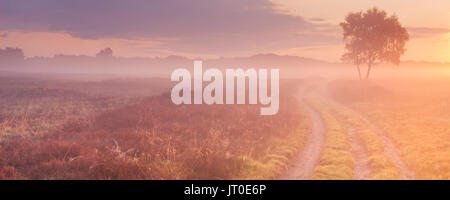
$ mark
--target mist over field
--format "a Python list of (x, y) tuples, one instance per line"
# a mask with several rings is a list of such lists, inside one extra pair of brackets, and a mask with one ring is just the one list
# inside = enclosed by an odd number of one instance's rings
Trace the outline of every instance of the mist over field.
[[(18, 64), (4, 65), (0, 76), (1, 130), (1, 178), (6, 179), (253, 179), (295, 179), (299, 177), (306, 179), (448, 179), (447, 143), (444, 138), (449, 137), (446, 127), (449, 122), (449, 71), (445, 65), (407, 62), (398, 66), (376, 66), (371, 81), (358, 81), (355, 66), (289, 56), (279, 56), (271, 54), (250, 57), (206, 60), (204, 70), (212, 67), (223, 69), (227, 67), (257, 68), (269, 68), (279, 66), (281, 78), (280, 95), (280, 112), (273, 116), (259, 116), (259, 105), (175, 105), (171, 102), (169, 93), (175, 83), (170, 81), (170, 71), (180, 67), (193, 71), (193, 60), (181, 57), (151, 58), (140, 60), (110, 57), (106, 60), (86, 57), (84, 63), (69, 59), (63, 62), (57, 58), (46, 58), (39, 62), (33, 59), (27, 59)], [(291, 163), (303, 162), (307, 170), (297, 176), (299, 169), (292, 169)], [(302, 157), (316, 157), (316, 161), (303, 161)]]
[[(393, 180), (450, 179), (450, 100), (449, 25), (444, 19), (449, 13), (428, 3), (417, 10), (406, 6), (404, 2), (381, 2), (375, 6), (369, 1), (326, 2), (333, 10), (324, 10), (321, 2), (309, 4), (302, 1), (276, 0), (228, 1), (159, 2), (135, 1), (126, 4), (120, 1), (37, 1), (28, 3), (0, 0), (0, 114), (0, 179), (86, 179), (91, 180), (146, 179), (159, 180), (190, 179), (365, 180)], [(226, 103), (226, 87), (214, 87), (214, 97), (222, 89), (224, 102), (207, 105), (204, 94), (199, 96), (202, 102), (176, 105), (173, 95), (187, 96), (194, 102), (196, 82), (201, 77), (201, 92), (221, 79), (221, 86), (226, 84), (226, 69), (261, 70), (279, 69), (279, 77), (264, 78), (270, 86), (272, 80), (279, 81), (279, 88), (270, 88), (265, 95), (279, 94), (279, 105), (274, 115), (261, 115), (260, 108), (271, 106), (258, 95), (256, 104), (249, 103), (252, 88), (261, 96), (261, 77), (255, 75), (255, 88), (251, 87), (251, 77), (242, 77), (246, 85), (239, 90), (239, 76), (232, 77), (236, 98), (244, 91), (245, 103)], [(182, 92), (171, 92), (183, 80), (172, 77), (175, 69), (187, 69), (190, 87)], [(194, 61), (203, 61), (203, 72), (195, 78)], [(209, 69), (218, 69), (222, 76), (213, 76), (204, 74)], [(444, 8), (449, 2), (440, 2)], [(113, 13), (122, 13), (120, 19)]]

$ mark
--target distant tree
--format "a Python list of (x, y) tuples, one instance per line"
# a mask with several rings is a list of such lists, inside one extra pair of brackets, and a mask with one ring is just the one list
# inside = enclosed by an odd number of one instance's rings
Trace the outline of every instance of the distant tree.
[(100, 52), (96, 54), (96, 57), (103, 58), (109, 58), (113, 56), (113, 52), (111, 48), (106, 48), (102, 50), (100, 50)]
[(360, 65), (366, 64), (368, 66), (366, 74), (366, 79), (369, 78), (372, 67), (378, 63), (389, 62), (398, 65), (400, 62), (400, 57), (406, 50), (404, 47), (409, 38), (407, 30), (400, 24), (396, 15), (388, 16), (386, 12), (373, 7), (365, 12), (350, 13), (345, 17), (345, 21), (339, 25), (344, 29), (343, 38), (346, 43), (345, 45), (346, 53), (342, 56), (342, 60), (350, 62), (356, 65), (359, 73), (359, 78), (362, 79), (361, 74)]
[(19, 61), (24, 60), (24, 54), (22, 50), (23, 49), (17, 48), (6, 47), (5, 49), (0, 49), (0, 58), (1, 60), (14, 61)]

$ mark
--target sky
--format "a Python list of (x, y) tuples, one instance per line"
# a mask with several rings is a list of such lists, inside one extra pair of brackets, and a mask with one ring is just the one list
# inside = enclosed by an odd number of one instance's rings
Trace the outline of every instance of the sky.
[(400, 22), (407, 27), (411, 37), (406, 47), (407, 51), (401, 60), (450, 62), (450, 0), (435, 0), (431, 3), (421, 0), (340, 0), (326, 0), (304, 1), (298, 0), (171, 0), (94, 0), (0, 0), (0, 48), (9, 47), (21, 47), (27, 57), (42, 56), (50, 57), (56, 54), (87, 55), (94, 55), (101, 49), (108, 47), (112, 48), (116, 56), (131, 57), (147, 57), (177, 55), (193, 58), (205, 58), (247, 56), (262, 53), (272, 53), (313, 58), (334, 62), (338, 62), (344, 50), (341, 30), (339, 24), (349, 12), (365, 10), (375, 6), (399, 17)]

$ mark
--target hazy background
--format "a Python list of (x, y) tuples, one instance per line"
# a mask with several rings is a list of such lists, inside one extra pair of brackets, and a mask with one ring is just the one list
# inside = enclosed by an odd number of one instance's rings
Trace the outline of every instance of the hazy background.
[(345, 15), (349, 12), (364, 10), (376, 6), (392, 14), (397, 14), (401, 23), (408, 28), (411, 38), (406, 46), (408, 50), (402, 60), (449, 62), (450, 53), (449, 40), (450, 14), (448, 10), (450, 3), (444, 0), (429, 3), (417, 0), (381, 1), (371, 1), (349, 0), (343, 1), (321, 0), (313, 2), (281, 0), (274, 1), (264, 0), (241, 1), (237, 0), (197, 0), (188, 2), (173, 0), (150, 1), (136, 0), (131, 1), (109, 0), (90, 1), (86, 0), (74, 1), (64, 0), (60, 1), (50, 0), (29, 1), (19, 0), (0, 0), (0, 48), (9, 47), (17, 47), (22, 48), (26, 57), (52, 57), (58, 54), (94, 56), (100, 49), (111, 47), (114, 51), (114, 55), (120, 57), (165, 57), (171, 55), (184, 56), (190, 58), (246, 57), (261, 53), (271, 53), (312, 58), (332, 62), (340, 62), (339, 58), (343, 51), (342, 34), (338, 24), (343, 21)]
[[(129, 0), (0, 0), (0, 179), (278, 179), (287, 170), (288, 177), (309, 179), (450, 179), (450, 93), (450, 2), (446, 0), (425, 1), (413, 0), (347, 0), (343, 1), (327, 0), (306, 1), (288, 0)], [(193, 60), (202, 60), (205, 68), (280, 68), (280, 109), (277, 115), (259, 116), (260, 105), (174, 105), (170, 99), (170, 73), (178, 67), (193, 71)], [(397, 14), (401, 25), (407, 28), (410, 38), (399, 66), (387, 64), (375, 65), (369, 81), (359, 80), (356, 66), (340, 61), (344, 48), (340, 24), (349, 12), (365, 11), (375, 6), (391, 15)], [(368, 66), (361, 65), (364, 74)]]

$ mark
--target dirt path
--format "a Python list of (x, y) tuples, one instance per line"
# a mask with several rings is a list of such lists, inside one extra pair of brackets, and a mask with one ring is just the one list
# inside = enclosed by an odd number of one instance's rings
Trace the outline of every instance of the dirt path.
[[(415, 176), (414, 172), (408, 169), (404, 163), (398, 152), (399, 152), (397, 148), (393, 142), (374, 124), (369, 120), (360, 114), (358, 112), (357, 117), (359, 118), (365, 123), (373, 130), (377, 133), (384, 147), (386, 153), (394, 164), (396, 165), (399, 171), (400, 179), (405, 180), (413, 180)], [(370, 168), (367, 163), (367, 155), (365, 155), (365, 150), (363, 146), (357, 142), (356, 136), (352, 127), (350, 127), (349, 133), (352, 139), (352, 153), (355, 159), (355, 169), (354, 173), (355, 175), (354, 179), (370, 179)], [(346, 109), (351, 109), (347, 107)]]
[[(415, 179), (415, 173), (407, 168), (399, 154), (399, 151), (393, 142), (378, 128), (375, 124), (365, 117), (357, 112), (356, 111), (358, 117), (372, 129), (376, 132), (380, 139), (384, 147), (385, 152), (389, 156), (391, 160), (397, 167), (399, 171), (400, 179), (405, 180), (411, 180)], [(362, 176), (366, 173), (364, 168), (355, 168), (355, 174), (355, 178), (358, 179), (356, 176)], [(355, 151), (355, 154), (354, 154), (356, 162), (356, 167), (358, 167), (358, 162), (359, 162), (357, 156), (364, 156), (362, 155), (356, 155), (362, 153)], [(353, 148), (362, 148), (364, 151), (364, 146), (358, 147), (353, 145), (359, 145), (352, 142), (352, 150), (353, 152)], [(365, 159), (361, 157), (362, 160), (367, 160), (367, 155)], [(347, 107), (346, 109), (352, 109)], [(349, 134), (353, 134), (350, 131)], [(360, 164), (364, 163), (359, 163)], [(364, 166), (359, 166), (362, 167)]]
[(383, 134), (383, 132), (370, 121), (367, 119), (363, 117), (363, 118), (369, 125), (379, 136), (385, 148), (386, 153), (389, 155), (393, 163), (398, 167), (400, 175), (400, 179), (405, 180), (411, 180), (415, 179), (415, 173), (407, 168), (403, 161), (399, 155), (397, 147), (393, 143), (387, 136)]
[(351, 143), (351, 152), (355, 160), (354, 175), (353, 179), (356, 180), (369, 180), (370, 178), (370, 168), (368, 162), (367, 155), (366, 151), (364, 147), (360, 142), (355, 132), (354, 127), (350, 127), (348, 130), (348, 133), (350, 137)]
[(283, 176), (280, 177), (280, 179), (287, 180), (305, 180), (310, 178), (313, 173), (322, 151), (322, 148), (325, 142), (325, 127), (322, 119), (319, 113), (312, 108), (307, 104), (300, 100), (302, 105), (310, 116), (312, 123), (312, 133), (308, 137), (306, 144), (303, 151), (295, 158), (293, 160), (291, 164), (289, 164), (288, 169)]
[[(320, 114), (309, 105), (302, 100), (306, 86), (300, 93), (300, 102), (307, 112), (312, 122), (312, 132), (308, 137), (303, 151), (296, 157), (292, 161), (288, 166), (287, 171), (278, 179), (287, 180), (309, 180), (313, 173), (322, 152), (322, 149), (325, 143), (326, 133), (326, 128)], [(370, 166), (369, 168), (367, 153), (364, 147), (358, 139), (354, 127), (349, 126), (348, 133), (351, 140), (351, 152), (355, 160), (354, 176), (353, 179), (358, 180), (366, 180), (370, 179)], [(405, 179), (407, 180), (414, 179), (415, 173), (408, 169), (399, 155), (398, 150), (391, 140), (378, 128), (370, 121), (364, 117), (358, 114), (358, 117), (365, 121), (379, 136), (385, 148), (387, 155), (389, 155), (393, 163), (398, 167), (400, 175), (400, 179)]]
[[(360, 114), (357, 116), (362, 119), (366, 123), (368, 124), (370, 128), (374, 130), (380, 138), (382, 142), (385, 149), (386, 154), (390, 157), (393, 163), (398, 167), (400, 175), (400, 179), (405, 180), (410, 180), (415, 179), (415, 173), (407, 168), (403, 161), (398, 152), (399, 152), (397, 148), (393, 142), (373, 123), (371, 121)], [(354, 174), (355, 174), (355, 179), (365, 179), (366, 177), (370, 177), (370, 172), (367, 176), (366, 174), (371, 171), (365, 171), (371, 169), (367, 164), (367, 154), (365, 158), (362, 152), (357, 149), (362, 148), (363, 152), (364, 150), (363, 146), (358, 147), (358, 143), (352, 142), (352, 152), (354, 156), (356, 163)], [(349, 130), (349, 134), (355, 134), (353, 130)], [(324, 89), (325, 93), (323, 94), (327, 94), (326, 89)], [(325, 86), (322, 87), (326, 88)]]

